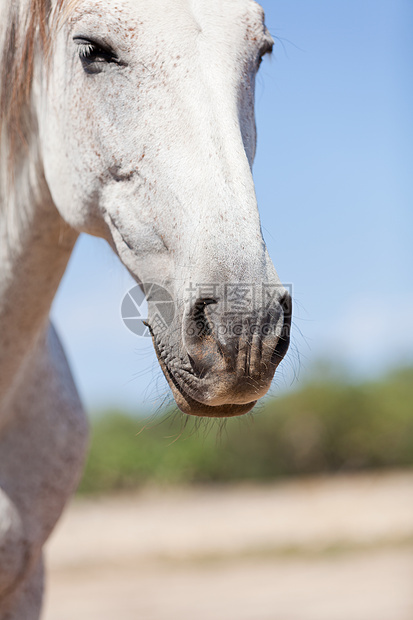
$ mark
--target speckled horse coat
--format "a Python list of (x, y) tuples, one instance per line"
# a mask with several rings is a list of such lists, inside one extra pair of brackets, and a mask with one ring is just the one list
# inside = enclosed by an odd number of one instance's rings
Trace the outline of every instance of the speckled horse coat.
[[(251, 172), (255, 152), (254, 81), (261, 59), (273, 47), (260, 6), (249, 0), (25, 0), (0, 0), (0, 52), (2, 57), (0, 87), (0, 620), (36, 620), (40, 615), (43, 579), (42, 548), (79, 480), (87, 443), (87, 425), (60, 342), (48, 319), (50, 306), (79, 232), (86, 232), (106, 239), (139, 283), (158, 282), (169, 291), (175, 303), (168, 329), (161, 332), (153, 318), (156, 309), (150, 295), (148, 321), (158, 358), (179, 407), (184, 413), (216, 417), (244, 414), (268, 389), (276, 367), (288, 347), (289, 301), (271, 262), (262, 237)], [(272, 289), (271, 303), (256, 294), (236, 331), (225, 310), (225, 289), (227, 285)]]

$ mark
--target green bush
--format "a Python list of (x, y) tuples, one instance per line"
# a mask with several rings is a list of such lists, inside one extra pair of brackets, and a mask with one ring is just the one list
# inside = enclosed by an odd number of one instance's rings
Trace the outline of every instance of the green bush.
[(270, 480), (276, 477), (380, 468), (408, 467), (413, 465), (413, 368), (406, 368), (388, 375), (379, 381), (360, 384), (342, 383), (336, 379), (313, 379), (296, 392), (268, 401), (252, 415), (215, 423), (187, 419), (182, 415), (171, 415), (164, 421), (153, 421), (146, 426), (140, 417), (130, 417), (118, 412), (110, 412), (98, 417), (93, 424), (91, 447), (80, 491), (86, 493), (135, 488), (149, 482), (158, 484), (250, 480)]

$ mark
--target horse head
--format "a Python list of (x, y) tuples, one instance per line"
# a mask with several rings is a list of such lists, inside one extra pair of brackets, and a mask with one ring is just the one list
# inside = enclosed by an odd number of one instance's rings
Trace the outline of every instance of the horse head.
[[(158, 359), (180, 409), (189, 415), (230, 416), (245, 413), (267, 392), (277, 366), (288, 348), (291, 311), (289, 295), (280, 283), (262, 236), (251, 170), (255, 154), (254, 85), (261, 58), (272, 49), (273, 42), (265, 26), (262, 8), (252, 0), (119, 0), (78, 0), (69, 2), (58, 27), (48, 63), (37, 69), (48, 89), (34, 91), (44, 173), (53, 201), (64, 220), (77, 230), (106, 238), (148, 296), (148, 322)], [(174, 302), (165, 324), (156, 320), (159, 296), (152, 291), (166, 290)]]

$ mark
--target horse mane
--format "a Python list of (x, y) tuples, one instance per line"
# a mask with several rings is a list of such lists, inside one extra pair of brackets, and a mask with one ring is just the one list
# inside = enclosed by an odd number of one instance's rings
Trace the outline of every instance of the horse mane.
[(47, 24), (51, 9), (50, 0), (30, 0), (26, 10), (17, 3), (9, 3), (9, 12), (5, 20), (6, 27), (1, 54), (0, 96), (0, 131), (3, 139), (2, 146), (6, 147), (9, 165), (14, 161), (20, 146), (28, 143), (29, 133), (27, 110), (30, 97), (33, 74), (35, 50), (40, 50), (45, 54), (47, 49)]
[(36, 55), (41, 55), (44, 60), (48, 59), (53, 40), (52, 31), (56, 30), (57, 22), (63, 13), (64, 5), (72, 5), (74, 0), (57, 0), (56, 6), (52, 8), (52, 0), (22, 0), (18, 1), (0, 0), (1, 11), (4, 31), (0, 35), (1, 46), (0, 51), (1, 70), (0, 75), (0, 140), (3, 164), (6, 156), (9, 170), (14, 168), (23, 149), (27, 149), (32, 129), (32, 120), (30, 112), (30, 103)]

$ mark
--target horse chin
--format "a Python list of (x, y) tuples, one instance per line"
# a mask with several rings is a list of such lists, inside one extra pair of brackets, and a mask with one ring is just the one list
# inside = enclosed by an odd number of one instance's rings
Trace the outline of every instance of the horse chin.
[(240, 416), (245, 414), (252, 410), (257, 401), (245, 404), (225, 404), (217, 406), (210, 406), (195, 400), (183, 391), (181, 387), (175, 384), (167, 376), (168, 382), (171, 388), (176, 404), (183, 413), (194, 416), (217, 418), (231, 417)]
[(160, 365), (170, 387), (176, 403), (179, 409), (184, 413), (189, 415), (201, 417), (218, 418), (241, 416), (251, 411), (257, 402), (256, 400), (252, 402), (243, 404), (224, 404), (217, 406), (211, 406), (198, 401), (191, 397), (182, 387), (175, 378), (165, 363), (158, 350), (155, 339), (152, 332), (152, 337), (156, 354)]

